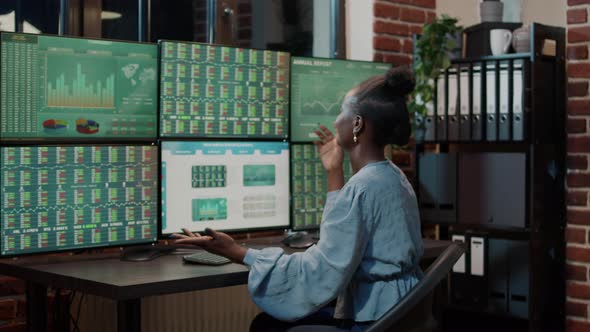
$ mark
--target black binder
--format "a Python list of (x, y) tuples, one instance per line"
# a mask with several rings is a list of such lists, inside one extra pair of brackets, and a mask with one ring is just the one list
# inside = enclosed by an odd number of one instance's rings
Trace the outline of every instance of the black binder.
[(498, 93), (499, 87), (499, 71), (496, 70), (496, 65), (488, 66), (485, 72), (486, 76), (485, 80), (486, 82), (486, 88), (485, 92), (486, 96), (486, 107), (485, 111), (486, 117), (486, 141), (495, 141), (499, 138), (497, 137), (498, 125), (498, 107), (499, 97)]
[(471, 106), (472, 98), (470, 98), (470, 91), (472, 91), (471, 84), (470, 72), (466, 70), (462, 70), (460, 73), (459, 82), (459, 106), (460, 110), (459, 131), (459, 140), (464, 141), (469, 141), (471, 138)]
[(500, 112), (498, 121), (499, 131), (499, 135), (498, 140), (505, 141), (510, 140), (511, 132), (512, 120), (511, 116), (512, 112), (511, 91), (512, 93), (512, 81), (508, 79), (512, 74), (512, 68), (502, 67), (500, 71), (499, 88), (500, 99), (499, 108), (499, 112)]
[(448, 132), (447, 139), (450, 141), (459, 141), (459, 127), (460, 109), (460, 105), (458, 101), (459, 97), (459, 72), (454, 68), (449, 70), (448, 79), (448, 119)]
[(518, 63), (520, 64), (515, 64), (513, 75), (513, 96), (512, 131), (513, 129), (512, 136), (513, 140), (518, 141), (524, 140), (524, 91), (523, 70), (522, 63)]
[(447, 113), (449, 101), (448, 98), (448, 82), (447, 75), (441, 74), (437, 80), (437, 96), (436, 119), (436, 140), (443, 141), (447, 141)]

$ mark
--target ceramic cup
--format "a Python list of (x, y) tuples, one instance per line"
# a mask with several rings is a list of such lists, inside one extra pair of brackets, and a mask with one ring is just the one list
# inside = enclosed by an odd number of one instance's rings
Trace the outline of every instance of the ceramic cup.
[(490, 47), (493, 55), (499, 55), (507, 53), (512, 41), (512, 32), (507, 29), (492, 29), (490, 32)]

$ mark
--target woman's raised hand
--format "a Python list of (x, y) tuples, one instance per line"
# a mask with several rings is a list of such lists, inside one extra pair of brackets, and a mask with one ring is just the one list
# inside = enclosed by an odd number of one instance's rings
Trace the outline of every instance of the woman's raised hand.
[(314, 141), (314, 143), (317, 147), (323, 165), (327, 172), (338, 171), (342, 171), (344, 154), (342, 148), (338, 145), (334, 136), (330, 130), (326, 127), (320, 124), (320, 129), (314, 131), (320, 140), (318, 141)]

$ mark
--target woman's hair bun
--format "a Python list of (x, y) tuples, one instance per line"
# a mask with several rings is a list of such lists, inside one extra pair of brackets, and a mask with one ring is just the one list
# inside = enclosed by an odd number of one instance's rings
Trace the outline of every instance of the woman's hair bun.
[(415, 86), (415, 78), (413, 72), (406, 66), (391, 67), (385, 75), (385, 81), (387, 86), (391, 89), (394, 94), (399, 96), (404, 97), (413, 91)]

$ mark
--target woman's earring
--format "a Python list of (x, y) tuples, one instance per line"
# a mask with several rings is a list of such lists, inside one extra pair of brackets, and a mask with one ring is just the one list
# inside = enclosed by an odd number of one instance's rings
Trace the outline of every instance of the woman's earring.
[(356, 142), (358, 141), (356, 133), (353, 133), (353, 139), (354, 143), (358, 143)]

